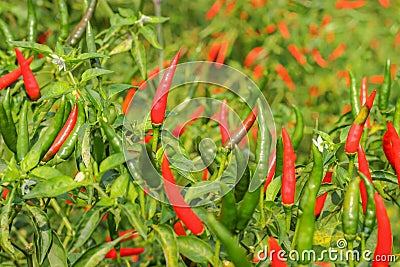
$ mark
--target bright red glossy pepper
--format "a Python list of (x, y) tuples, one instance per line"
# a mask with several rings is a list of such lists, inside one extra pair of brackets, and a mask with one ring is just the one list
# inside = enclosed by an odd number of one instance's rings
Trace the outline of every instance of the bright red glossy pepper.
[(276, 238), (270, 237), (269, 236), (268, 243), (268, 253), (269, 257), (271, 260), (271, 266), (274, 267), (286, 267), (287, 265), (285, 261), (284, 261), (280, 258), (282, 249), (281, 247), (275, 239)]
[(183, 225), (181, 221), (177, 221), (174, 225), (174, 229), (175, 233), (179, 236), (185, 236), (187, 235)]
[[(384, 133), (382, 144), (385, 155), (393, 169), (395, 169), (395, 160), (394, 156), (393, 151), (391, 140), (391, 133), (388, 125), (388, 130)], [(388, 124), (390, 123), (389, 121)]]
[(136, 88), (131, 88), (127, 93), (122, 104), (122, 110), (123, 114), (126, 114), (135, 94), (137, 90)]
[[(22, 72), (21, 67), (18, 67), (18, 68), (14, 70), (9, 73), (4, 75), (5, 76), (0, 77), (0, 90), (1, 90), (7, 87), (17, 80), (22, 74)], [(25, 61), (29, 64), (33, 61), (34, 57), (32, 56)]]
[(159, 125), (163, 123), (165, 117), (165, 113), (167, 104), (168, 95), (176, 69), (180, 53), (178, 52), (173, 59), (169, 67), (165, 72), (156, 91), (152, 104), (151, 112), (150, 114), (153, 125)]
[(374, 255), (374, 260), (371, 267), (378, 267), (389, 266), (389, 262), (387, 261), (384, 262), (380, 260), (384, 257), (388, 259), (388, 256), (392, 254), (392, 245), (393, 247), (392, 232), (390, 222), (382, 197), (377, 193), (375, 193), (374, 197), (376, 208), (376, 215), (378, 228), (377, 237), (377, 241), (375, 250)]
[(287, 48), (288, 48), (288, 50), (300, 65), (303, 66), (307, 64), (307, 60), (306, 59), (300, 50), (301, 49), (298, 49), (296, 45), (292, 44), (289, 44)]
[(283, 204), (288, 206), (293, 205), (294, 201), (296, 187), (295, 164), (295, 160), (296, 156), (291, 142), (290, 137), (286, 129), (282, 125), (282, 130), (283, 152), (283, 159), (282, 180), (281, 195)]
[(224, 145), (229, 138), (229, 128), (227, 118), (228, 109), (227, 106), (227, 100), (225, 97), (222, 102), (219, 114), (220, 116), (219, 121), (219, 125), (222, 142)]
[(392, 151), (391, 154), (393, 158), (394, 163), (394, 167), (396, 174), (398, 178), (399, 188), (400, 186), (400, 138), (396, 130), (390, 121), (387, 123), (390, 140), (392, 145), (391, 150)]
[[(129, 256), (138, 255), (144, 252), (145, 250), (145, 248), (141, 247), (137, 248), (120, 248), (120, 256), (123, 257)], [(115, 248), (114, 248), (108, 252), (105, 256), (105, 258), (117, 258), (117, 252)]]
[(193, 234), (197, 235), (202, 233), (204, 228), (203, 224), (196, 214), (195, 214), (191, 208), (186, 202), (180, 192), (178, 188), (174, 177), (170, 169), (168, 160), (165, 154), (163, 157), (161, 169), (162, 169), (162, 175), (164, 179), (164, 187), (168, 198), (172, 206), (178, 217), (183, 223)]
[[(367, 160), (363, 149), (362, 148), (361, 143), (358, 148), (358, 154), (357, 152), (359, 166), (358, 167), (360, 172), (363, 173), (372, 183), (372, 179)], [(360, 191), (362, 202), (363, 211), (364, 213), (366, 212), (367, 200), (367, 193), (365, 185), (363, 180), (361, 180), (360, 183)]]
[(31, 69), (30, 68), (28, 63), (21, 52), (18, 48), (15, 48), (16, 57), (19, 64), (21, 68), (23, 78), (25, 87), (28, 95), (31, 100), (36, 100), (40, 98), (41, 96), (40, 89), (36, 79)]
[[(314, 213), (315, 216), (319, 216), (324, 206), (326, 199), (328, 195), (328, 192), (327, 192), (322, 195), (318, 197), (317, 197), (315, 206)], [(327, 183), (331, 183), (332, 179), (332, 174), (334, 174), (330, 171), (327, 171), (323, 180), (322, 179), (322, 184)]]
[(78, 110), (78, 106), (79, 105), (75, 104), (70, 113), (63, 127), (57, 135), (51, 146), (47, 152), (42, 159), (42, 162), (46, 162), (50, 160), (59, 150), (70, 134), (74, 128), (77, 120)]
[(349, 154), (353, 154), (357, 152), (359, 143), (363, 132), (365, 122), (366, 122), (368, 116), (373, 104), (376, 93), (375, 89), (368, 98), (366, 102), (363, 106), (350, 128), (346, 141), (345, 148), (346, 153)]

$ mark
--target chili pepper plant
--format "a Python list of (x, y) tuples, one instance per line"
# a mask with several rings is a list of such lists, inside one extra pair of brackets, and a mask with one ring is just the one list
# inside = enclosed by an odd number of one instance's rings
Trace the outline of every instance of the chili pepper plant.
[[(166, 1), (66, 0), (47, 1), (17, 0), (0, 2), (0, 266), (237, 266), (397, 266), (400, 262), (400, 100), (398, 74), (400, 58), (400, 7), (397, 1), (382, 0), (376, 1), (279, 1), (249, 0)], [(204, 73), (213, 79), (202, 81)]]

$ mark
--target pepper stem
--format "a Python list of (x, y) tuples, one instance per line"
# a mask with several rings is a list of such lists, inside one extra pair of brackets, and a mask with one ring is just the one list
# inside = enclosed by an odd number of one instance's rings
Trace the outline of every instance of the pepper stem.
[[(362, 233), (361, 236), (361, 251), (363, 254), (366, 248), (366, 241), (364, 233)], [(363, 261), (363, 257), (361, 257), (361, 261)]]
[(219, 240), (216, 240), (215, 249), (214, 258), (215, 262), (219, 262), (219, 257), (221, 244)]
[(218, 172), (217, 179), (221, 178), (222, 175), (224, 170), (225, 170), (225, 164), (227, 159), (228, 151), (225, 149), (222, 150), (222, 155), (220, 164)]
[(154, 125), (153, 123), (153, 135), (152, 146), (152, 150), (155, 154), (157, 151), (157, 147), (159, 139), (160, 125)]
[[(349, 267), (354, 267), (354, 266), (353, 253), (348, 253), (346, 254), (351, 255), (348, 258)], [(348, 242), (347, 247), (347, 251), (351, 251), (352, 252), (353, 250), (353, 242)]]

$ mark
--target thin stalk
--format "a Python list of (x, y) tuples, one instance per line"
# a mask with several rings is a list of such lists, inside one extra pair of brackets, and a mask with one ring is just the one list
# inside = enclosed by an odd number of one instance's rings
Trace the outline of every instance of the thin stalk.
[(153, 133), (152, 146), (152, 150), (155, 154), (157, 151), (157, 147), (159, 139), (160, 126), (158, 125), (153, 125)]
[[(354, 267), (354, 261), (352, 256), (350, 256), (348, 259), (349, 267)], [(351, 242), (350, 241), (347, 245), (347, 251), (353, 251), (353, 243)], [(353, 255), (352, 253), (349, 253), (349, 255)]]
[[(162, 28), (162, 24), (158, 24), (156, 25), (157, 37), (158, 41), (161, 46), (163, 46), (163, 41)], [(155, 11), (155, 15), (158, 17), (161, 17), (161, 10), (162, 0), (154, 0)], [(159, 68), (162, 69), (163, 67), (164, 56), (163, 53), (163, 49), (162, 49), (160, 50), (159, 51), (159, 60), (158, 65), (159, 63)]]
[(219, 256), (220, 252), (221, 244), (219, 240), (217, 240), (215, 246), (214, 260), (215, 262), (219, 262)]

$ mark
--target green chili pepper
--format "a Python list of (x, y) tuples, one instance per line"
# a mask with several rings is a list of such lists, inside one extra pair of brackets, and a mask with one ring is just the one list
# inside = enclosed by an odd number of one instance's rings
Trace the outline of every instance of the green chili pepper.
[[(97, 51), (96, 45), (95, 42), (94, 33), (90, 23), (90, 21), (89, 21), (86, 28), (86, 41), (89, 54), (90, 53), (96, 53)], [(92, 67), (101, 68), (100, 62), (99, 58), (90, 59)], [(101, 77), (99, 76), (98, 76), (99, 78)]]
[(123, 151), (123, 144), (121, 136), (118, 135), (114, 130), (103, 117), (102, 119), (101, 117), (100, 122), (101, 126), (113, 150), (118, 153), (122, 153)]
[(296, 149), (301, 142), (303, 138), (304, 132), (304, 121), (303, 116), (300, 110), (297, 106), (293, 106), (295, 112), (296, 120), (296, 124), (293, 135), (291, 139), (294, 150), (296, 150)]
[(282, 137), (280, 137), (277, 139), (276, 150), (276, 164), (275, 177), (278, 177), (282, 175), (283, 163), (283, 142)]
[(100, 163), (105, 157), (105, 145), (103, 139), (103, 135), (102, 137), (100, 129), (96, 129), (93, 134), (92, 140), (93, 142), (93, 147), (92, 145), (93, 150), (92, 155), (93, 153), (94, 160), (98, 163)]
[(24, 158), (27, 153), (29, 149), (29, 139), (28, 124), (27, 117), (28, 105), (28, 101), (24, 101), (21, 111), (19, 115), (18, 130), (17, 143), (16, 147), (17, 151), (17, 159), (20, 161)]
[[(344, 197), (343, 208), (343, 216), (342, 221), (344, 236), (347, 242), (347, 247), (349, 251), (353, 251), (353, 241), (355, 240), (357, 233), (359, 217), (359, 194), (360, 196), (359, 189), (360, 179), (361, 178), (357, 177), (351, 181), (348, 186)], [(353, 258), (349, 257), (349, 266), (354, 267)]]
[(36, 42), (37, 34), (37, 20), (36, 16), (35, 7), (32, 0), (27, 0), (28, 8), (28, 21), (27, 34), (28, 32), (27, 40), (30, 42)]
[(69, 19), (68, 8), (65, 0), (57, 0), (58, 7), (59, 11), (60, 25), (60, 31), (59, 40), (63, 42), (68, 36), (69, 32)]
[(17, 142), (17, 133), (13, 119), (11, 113), (10, 100), (11, 102), (10, 94), (10, 90), (8, 90), (5, 97), (0, 105), (0, 129), (5, 143), (10, 150), (15, 153), (17, 152), (16, 146)]
[(375, 226), (376, 218), (376, 214), (374, 198), (374, 194), (375, 192), (373, 184), (371, 182), (363, 173), (359, 172), (360, 175), (364, 182), (367, 194), (367, 203), (366, 210), (364, 218), (364, 223), (363, 228), (362, 237), (364, 241), (367, 240), (373, 230)]
[(13, 35), (7, 24), (0, 18), (0, 29), (4, 36), (4, 39), (8, 42), (6, 43), (11, 42), (15, 39), (14, 38)]
[(387, 59), (385, 69), (385, 73), (384, 78), (379, 95), (379, 109), (382, 110), (386, 110), (388, 107), (389, 98), (391, 89), (391, 70), (390, 65), (391, 67), (391, 63), (390, 59)]
[(25, 157), (21, 162), (21, 166), (22, 170), (26, 172), (30, 170), (36, 166), (50, 148), (54, 140), (63, 126), (64, 122), (63, 120), (64, 116), (64, 113), (66, 102), (65, 96), (63, 96), (60, 101), (59, 108), (52, 122), (45, 131), (46, 132), (42, 133), (39, 139), (32, 147)]
[[(245, 194), (248, 190), (249, 185), (250, 181), (250, 171), (248, 167), (247, 165), (243, 173), (242, 177), (236, 177), (240, 179), (238, 183), (235, 185), (234, 194), (236, 201), (239, 202), (242, 200)], [(241, 155), (242, 157), (244, 156), (240, 153), (237, 153), (237, 155)]]
[(355, 119), (360, 111), (360, 107), (359, 90), (357, 89), (356, 80), (352, 71), (349, 71), (350, 77), (350, 101), (352, 110), (351, 111), (354, 119)]
[[(296, 249), (301, 256), (304, 251), (308, 251), (312, 250), (314, 230), (315, 218), (314, 213), (316, 202), (317, 195), (322, 181), (323, 173), (323, 161), (322, 154), (315, 145), (312, 145), (312, 149), (314, 160), (314, 164), (309, 178), (305, 186), (304, 192), (300, 201), (299, 208), (301, 212), (297, 223), (296, 236)], [(310, 259), (301, 258), (299, 263), (304, 264), (308, 264)]]
[(236, 227), (236, 229), (240, 231), (244, 229), (247, 225), (251, 218), (259, 202), (260, 196), (260, 191), (262, 188), (261, 186), (256, 190), (252, 192), (247, 191), (244, 196), (243, 200), (240, 203), (238, 209), (238, 217)]
[(400, 97), (398, 97), (396, 103), (395, 107), (395, 111), (393, 120), (393, 124), (397, 132), (400, 132)]
[(237, 217), (236, 201), (235, 198), (234, 191), (229, 189), (228, 186), (223, 183), (220, 183), (221, 191), (223, 195), (221, 203), (221, 211), (219, 216), (219, 220), (226, 228), (232, 232), (236, 229), (235, 228)]
[(86, 119), (85, 112), (83, 105), (79, 102), (78, 103), (78, 117), (75, 126), (73, 130), (68, 137), (61, 147), (58, 153), (57, 152), (57, 157), (61, 158), (62, 159), (66, 159), (70, 156), (71, 156), (75, 149), (75, 145), (78, 139), (78, 134)]

